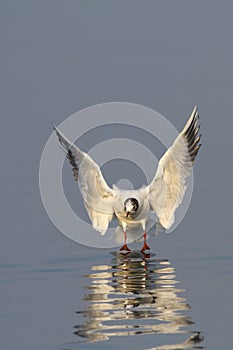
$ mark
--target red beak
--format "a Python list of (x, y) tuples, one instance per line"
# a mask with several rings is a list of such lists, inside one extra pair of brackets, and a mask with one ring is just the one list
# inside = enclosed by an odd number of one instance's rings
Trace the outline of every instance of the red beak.
[(126, 213), (126, 218), (129, 216), (130, 212), (128, 210)]

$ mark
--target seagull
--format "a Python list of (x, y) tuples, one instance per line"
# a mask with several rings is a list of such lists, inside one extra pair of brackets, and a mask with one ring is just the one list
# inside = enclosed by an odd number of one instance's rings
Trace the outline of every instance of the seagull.
[(127, 235), (130, 231), (131, 233), (140, 232), (144, 240), (143, 246), (140, 252), (144, 252), (150, 249), (146, 241), (147, 237), (146, 228), (150, 219), (149, 215), (151, 211), (156, 214), (159, 223), (164, 229), (168, 229), (174, 222), (175, 218), (175, 211), (182, 201), (187, 187), (186, 180), (191, 172), (193, 163), (201, 146), (200, 141), (201, 136), (199, 133), (200, 128), (198, 108), (195, 106), (183, 129), (159, 161), (156, 173), (151, 183), (136, 190), (123, 190), (114, 185), (110, 188), (106, 182), (99, 167), (91, 157), (66, 138), (57, 127), (53, 125), (55, 131), (59, 141), (65, 150), (66, 156), (72, 168), (74, 179), (78, 182), (86, 210), (92, 223), (93, 229), (104, 235), (108, 228), (110, 222), (115, 216), (118, 220), (119, 225), (118, 228), (123, 234), (124, 243), (120, 251), (130, 252), (127, 242)]

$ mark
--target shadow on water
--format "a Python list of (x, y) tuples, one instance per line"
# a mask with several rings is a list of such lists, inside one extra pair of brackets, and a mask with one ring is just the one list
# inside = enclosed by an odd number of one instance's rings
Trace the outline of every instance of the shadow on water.
[(120, 253), (113, 253), (114, 257), (109, 265), (92, 266), (92, 272), (85, 277), (90, 278), (90, 283), (86, 288), (86, 293), (83, 298), (88, 302), (86, 310), (76, 312), (84, 317), (84, 323), (75, 326), (75, 333), (79, 338), (80, 342), (95, 342), (108, 340), (112, 337), (118, 337), (138, 335), (164, 334), (171, 335), (183, 333), (186, 334), (186, 339), (183, 343), (170, 345), (164, 345), (152, 348), (157, 350), (162, 349), (193, 349), (197, 348), (202, 349), (201, 343), (203, 338), (200, 332), (192, 332), (188, 327), (194, 323), (186, 313), (190, 308), (184, 297), (179, 295), (186, 291), (178, 288), (174, 267), (172, 267), (169, 261), (165, 259), (157, 259), (151, 255), (145, 255), (138, 251), (134, 251), (126, 256)]

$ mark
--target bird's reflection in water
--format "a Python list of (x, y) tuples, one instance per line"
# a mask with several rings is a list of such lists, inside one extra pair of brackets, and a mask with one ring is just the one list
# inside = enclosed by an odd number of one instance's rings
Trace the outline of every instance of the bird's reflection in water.
[(86, 289), (86, 293), (83, 299), (89, 302), (86, 310), (77, 312), (83, 315), (86, 320), (83, 324), (75, 326), (76, 330), (75, 334), (87, 342), (103, 341), (108, 339), (113, 336), (123, 336), (143, 334), (170, 334), (187, 333), (189, 338), (180, 344), (152, 348), (155, 349), (178, 349), (195, 348), (196, 345), (201, 348), (199, 343), (203, 340), (199, 332), (191, 334), (187, 327), (194, 323), (185, 311), (191, 308), (186, 302), (185, 298), (179, 295), (185, 290), (178, 288), (174, 269), (168, 260), (160, 259), (135, 251), (125, 256), (119, 253), (116, 254), (110, 265), (93, 266), (90, 274), (85, 277), (91, 278), (91, 283)]

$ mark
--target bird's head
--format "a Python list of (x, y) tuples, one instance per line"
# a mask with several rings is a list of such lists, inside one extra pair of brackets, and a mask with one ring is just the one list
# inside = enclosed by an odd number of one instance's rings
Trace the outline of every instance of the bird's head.
[(133, 198), (129, 198), (125, 200), (124, 205), (124, 210), (126, 214), (126, 218), (127, 217), (130, 215), (134, 215), (137, 211), (139, 207), (139, 204), (137, 199)]

